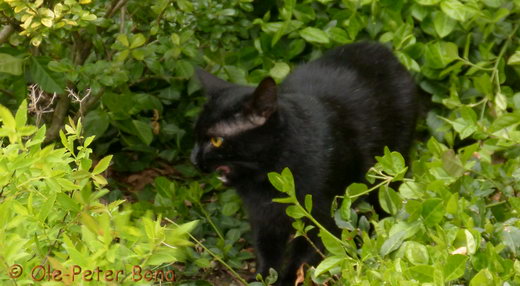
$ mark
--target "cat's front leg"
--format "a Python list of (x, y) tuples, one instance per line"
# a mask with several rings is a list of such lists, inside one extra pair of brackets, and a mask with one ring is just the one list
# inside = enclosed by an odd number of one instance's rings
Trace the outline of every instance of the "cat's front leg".
[(270, 215), (263, 220), (253, 219), (251, 223), (254, 233), (254, 239), (257, 262), (257, 273), (260, 273), (264, 278), (269, 275), (269, 269), (273, 268), (281, 275), (288, 239), (292, 229), (290, 222), (283, 212), (279, 216), (274, 216)]

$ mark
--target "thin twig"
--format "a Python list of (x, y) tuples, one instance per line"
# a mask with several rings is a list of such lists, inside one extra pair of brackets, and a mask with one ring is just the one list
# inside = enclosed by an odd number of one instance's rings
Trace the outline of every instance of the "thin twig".
[(112, 6), (107, 13), (106, 18), (110, 18), (122, 7), (129, 1), (127, 0), (121, 0), (119, 1), (113, 5)]
[(91, 95), (91, 90), (90, 88), (85, 91), (86, 94), (82, 96), (81, 97), (80, 92), (76, 93), (71, 89), (67, 87), (66, 90), (68, 94), (68, 96), (73, 99), (71, 100), (75, 103), (77, 103), (80, 105), (79, 110), (79, 117), (83, 118), (85, 109), (85, 105), (88, 100), (90, 95)]
[(326, 257), (323, 253), (316, 245), (308, 236), (306, 233), (303, 233), (302, 235), (316, 251), (322, 258), (325, 258)]
[[(215, 259), (228, 269), (237, 280), (244, 285), (248, 285), (247, 281), (246, 281), (230, 266), (217, 255), (210, 250), (206, 247), (190, 233), (188, 233), (188, 234), (193, 241), (194, 241)], [(166, 217), (164, 219), (176, 226), (178, 226), (178, 224)]]
[(7, 95), (11, 97), (15, 97), (15, 94), (12, 92), (8, 90), (4, 89), (1, 89), (0, 87), (0, 93), (2, 93)]

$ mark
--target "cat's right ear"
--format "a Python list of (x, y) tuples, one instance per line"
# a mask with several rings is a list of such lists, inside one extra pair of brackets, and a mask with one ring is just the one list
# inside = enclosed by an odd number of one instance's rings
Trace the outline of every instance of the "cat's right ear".
[(196, 69), (196, 73), (201, 85), (207, 96), (212, 96), (218, 94), (218, 91), (232, 86), (232, 84), (215, 76), (212, 74), (202, 69), (197, 67)]
[(247, 108), (249, 112), (262, 118), (267, 119), (276, 111), (278, 106), (277, 99), (277, 87), (275, 81), (271, 77), (267, 77), (263, 79), (255, 90), (249, 103), (248, 104)]

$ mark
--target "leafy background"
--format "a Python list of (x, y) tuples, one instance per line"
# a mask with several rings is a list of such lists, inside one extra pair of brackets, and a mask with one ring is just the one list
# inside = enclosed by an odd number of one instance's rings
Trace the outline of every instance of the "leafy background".
[[(53, 1), (4, 0), (0, 5), (0, 103), (17, 114), (2, 110), (3, 157), (0, 161), (1, 210), (6, 222), (15, 217), (9, 210), (14, 208), (21, 219), (1, 224), (0, 246), (1, 279), (8, 280), (8, 266), (16, 262), (27, 266), (54, 260), (55, 268), (73, 264), (119, 268), (131, 264), (114, 258), (135, 257), (132, 263), (177, 270), (180, 285), (227, 284), (254, 277), (253, 256), (248, 240), (248, 225), (235, 191), (223, 188), (214, 177), (202, 176), (186, 160), (193, 142), (192, 125), (204, 101), (193, 73), (195, 66), (202, 67), (224, 79), (241, 84), (256, 84), (267, 74), (281, 81), (298, 63), (309, 61), (332, 47), (366, 39), (385, 43), (414, 75), (427, 107), (418, 129), (418, 137), (408, 168), (399, 154), (387, 151), (367, 176), (373, 185), (352, 184), (340, 205), (334, 207), (336, 220), (343, 233), (337, 238), (319, 227), (327, 250), (325, 262), (299, 276), (306, 283), (341, 282), (354, 285), (369, 285), (378, 281), (394, 285), (424, 283), (485, 285), (518, 284), (520, 265), (516, 257), (520, 249), (519, 200), (516, 193), (520, 190), (520, 48), (518, 36), (520, 0), (428, 0), (290, 1), (214, 0), (104, 1), (77, 0)], [(274, 185), (285, 191), (298, 235), (306, 235), (302, 217), (312, 217), (312, 202), (302, 205), (291, 197), (289, 172), (272, 176)], [(391, 216), (381, 219), (350, 211), (350, 203), (362, 193), (377, 191), (382, 205)], [(190, 224), (176, 235), (181, 253), (152, 246), (169, 244), (164, 233), (178, 228), (171, 221)], [(148, 245), (135, 253), (118, 252), (137, 243)], [(183, 241), (188, 230), (197, 240), (193, 248)], [(53, 216), (39, 215), (32, 210), (54, 209)], [(143, 223), (148, 225), (146, 234), (134, 233)], [(31, 128), (21, 114), (30, 113)], [(34, 166), (49, 166), (41, 175)], [(60, 136), (60, 131), (68, 121), (70, 127)], [(391, 181), (403, 182), (397, 191)], [(38, 177), (27, 186), (24, 179)], [(91, 198), (87, 190), (100, 192)], [(362, 240), (361, 249), (353, 242)]]

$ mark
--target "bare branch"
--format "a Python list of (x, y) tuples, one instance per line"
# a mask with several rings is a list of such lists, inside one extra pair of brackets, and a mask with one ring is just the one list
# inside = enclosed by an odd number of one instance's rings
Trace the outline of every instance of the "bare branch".
[(29, 92), (28, 97), (29, 97), (28, 112), (35, 114), (36, 118), (36, 125), (40, 127), (42, 116), (46, 113), (54, 112), (52, 106), (57, 96), (57, 93), (50, 94), (43, 91), (37, 84), (33, 84), (28, 87)]
[(15, 26), (11, 24), (9, 24), (5, 26), (0, 30), (0, 45), (6, 42), (14, 31), (15, 31)]
[(91, 90), (90, 88), (86, 90), (86, 94), (82, 96), (81, 97), (80, 92), (76, 93), (71, 89), (67, 87), (66, 91), (68, 92), (68, 96), (71, 98), (74, 103), (78, 103), (80, 105), (79, 110), (79, 115), (82, 119), (87, 108), (85, 106), (88, 101), (91, 94)]
[(110, 8), (107, 13), (106, 18), (110, 18), (111, 17), (123, 6), (129, 1), (127, 0), (120, 0), (116, 2), (113, 2), (113, 4)]
[(91, 92), (89, 88), (88, 93), (88, 94), (83, 97), (84, 101), (80, 104), (80, 108), (79, 112), (75, 115), (74, 120), (75, 122), (79, 118), (84, 116), (99, 100), (104, 93), (104, 89), (102, 88), (98, 93), (92, 96), (89, 96)]

